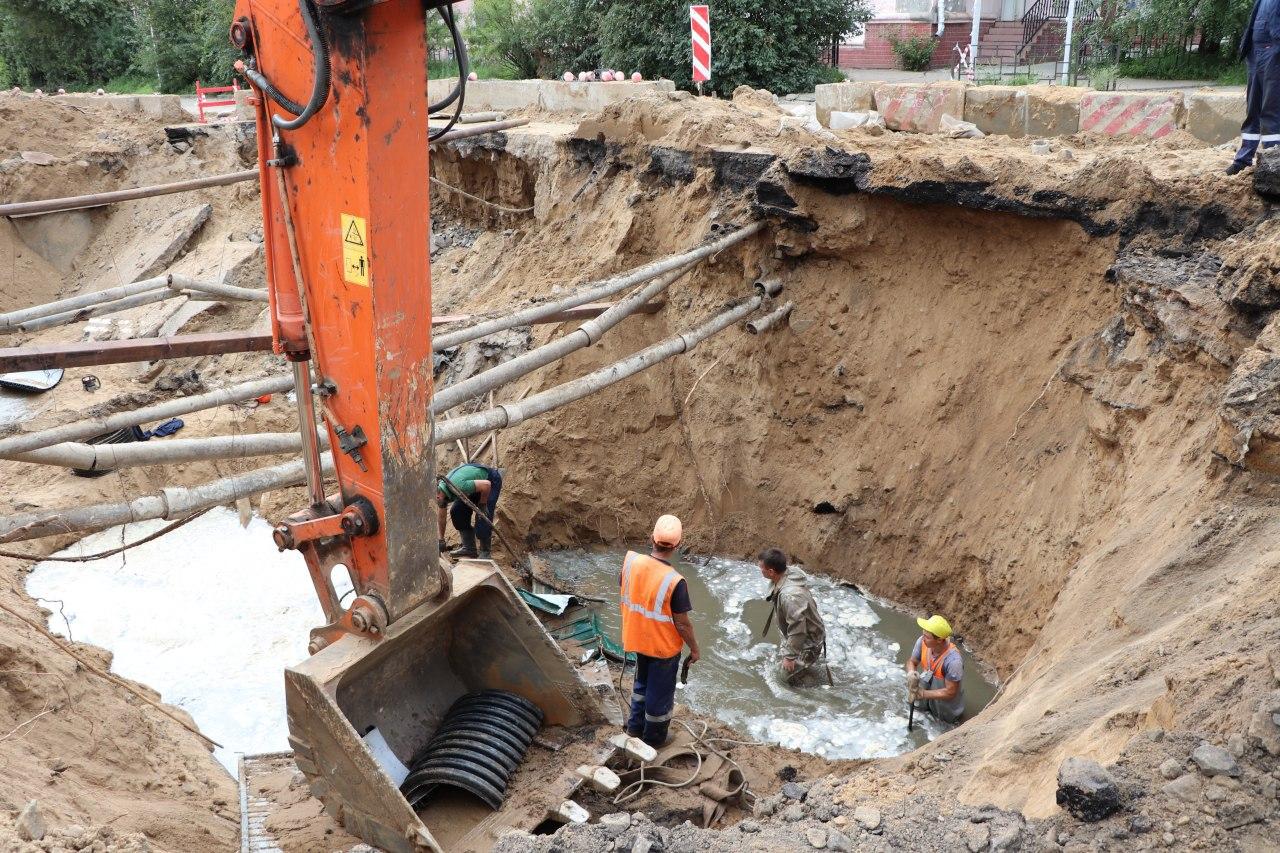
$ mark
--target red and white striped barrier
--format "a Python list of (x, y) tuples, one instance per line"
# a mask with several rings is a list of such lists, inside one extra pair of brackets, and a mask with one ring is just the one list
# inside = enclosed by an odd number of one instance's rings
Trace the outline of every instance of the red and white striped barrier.
[(876, 88), (874, 97), (876, 109), (883, 115), (886, 124), (890, 129), (910, 132), (937, 133), (940, 129), (942, 115), (948, 114), (955, 118), (963, 118), (965, 102), (965, 84), (960, 82), (939, 82), (926, 84), (884, 84)]
[(696, 82), (705, 82), (711, 80), (711, 33), (709, 21), (709, 5), (690, 5), (690, 12), (692, 47), (692, 64), (693, 72), (692, 79)]
[(1182, 122), (1183, 112), (1182, 92), (1162, 93), (1099, 93), (1088, 93), (1081, 99), (1079, 130), (1115, 136), (1126, 136), (1158, 139), (1178, 129)]

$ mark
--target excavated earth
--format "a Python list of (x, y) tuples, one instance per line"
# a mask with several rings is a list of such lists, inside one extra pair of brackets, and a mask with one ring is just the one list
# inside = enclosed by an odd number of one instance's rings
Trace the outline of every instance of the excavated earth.
[[(777, 772), (756, 768), (756, 811), (708, 831), (677, 823), (679, 793), (637, 800), (635, 817), (501, 841), (502, 851), (873, 849), (1274, 849), (1280, 841), (1280, 622), (1276, 621), (1280, 526), (1273, 508), (1280, 490), (1279, 230), (1246, 176), (1223, 177), (1230, 154), (1180, 138), (1144, 144), (1085, 136), (1056, 139), (1048, 157), (1015, 140), (813, 131), (757, 92), (727, 102), (677, 95), (632, 100), (576, 122), (540, 115), (528, 126), (435, 152), (433, 301), (438, 312), (488, 311), (542, 298), (697, 244), (712, 233), (764, 217), (771, 227), (676, 282), (659, 314), (627, 320), (600, 342), (499, 391), (499, 402), (561, 383), (700, 322), (763, 277), (780, 276), (795, 307), (788, 325), (756, 337), (734, 328), (626, 382), (501, 435), (506, 482), (499, 521), (529, 549), (640, 542), (655, 514), (678, 512), (694, 552), (746, 556), (777, 543), (801, 563), (921, 612), (943, 612), (1001, 678), (1002, 692), (978, 717), (905, 757), (834, 764), (773, 749)], [(0, 720), (0, 841), (10, 849), (233, 849), (237, 840), (236, 787), (193, 734), (78, 666), (30, 628), (2, 616)], [(252, 184), (75, 215), (68, 226), (0, 223), (0, 311), (129, 281), (145, 261), (208, 277), (260, 283), (260, 211)], [(0, 111), (29, 129), (0, 150), (0, 198), (17, 200), (243, 168), (253, 151), (234, 125), (171, 144), (160, 127), (2, 94)], [(104, 388), (87, 397), (75, 369), (20, 429), (49, 426), (91, 407), (113, 410), (282, 370), (273, 356), (249, 355), (94, 369)], [(118, 499), (268, 464), (249, 460), (129, 471), (91, 480), (0, 462), (3, 513)], [(1103, 764), (1122, 807), (1099, 822), (1084, 822), (1056, 805), (1059, 767), (1072, 756)], [(272, 793), (288, 807), (276, 833), (286, 850), (347, 849), (352, 843), (291, 778)], [(539, 326), (454, 352), (437, 381), (452, 382), (573, 328)], [(289, 429), (287, 401), (193, 414), (184, 436)], [(182, 331), (264, 328), (259, 306), (213, 306), (177, 326)], [(38, 847), (15, 840), (17, 813), (34, 798), (58, 836)], [(38, 619), (42, 608), (21, 589), (28, 559), (0, 560), (9, 604)], [(256, 498), (255, 509), (272, 521), (302, 502), (295, 489)], [(127, 332), (152, 333), (173, 305), (132, 310)], [(81, 326), (15, 337), (14, 343), (78, 339)], [(39, 556), (72, 538), (6, 547)], [(59, 159), (41, 167), (18, 153), (39, 148)], [(167, 259), (175, 230), (202, 220)]]

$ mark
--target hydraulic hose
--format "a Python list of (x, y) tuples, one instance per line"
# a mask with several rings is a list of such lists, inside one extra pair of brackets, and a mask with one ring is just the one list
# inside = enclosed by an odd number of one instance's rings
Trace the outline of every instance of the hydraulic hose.
[[(435, 141), (452, 129), (461, 117), (465, 99), (465, 92), (469, 69), (469, 61), (465, 44), (453, 14), (452, 6), (442, 6), (439, 10), (442, 18), (450, 30), (459, 67), (458, 83), (453, 93), (441, 102), (440, 110), (449, 104), (456, 97), (456, 107), (453, 115), (446, 126), (429, 134), (429, 141)], [(435, 111), (436, 107), (429, 107), (428, 114)]]
[(318, 24), (318, 12), (311, 0), (298, 0), (301, 16), (311, 42), (313, 57), (313, 89), (305, 107), (285, 95), (264, 75), (253, 67), (252, 60), (244, 65), (244, 73), (254, 85), (258, 87), (286, 111), (294, 115), (294, 119), (286, 119), (279, 115), (272, 115), (273, 126), (283, 130), (294, 130), (300, 128), (322, 108), (328, 100), (331, 75), (329, 46)]

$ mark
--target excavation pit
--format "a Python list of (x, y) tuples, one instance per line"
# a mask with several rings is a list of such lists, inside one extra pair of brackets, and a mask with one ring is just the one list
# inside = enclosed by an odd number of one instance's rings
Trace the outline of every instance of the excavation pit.
[[(771, 607), (764, 599), (769, 587), (754, 563), (715, 557), (676, 560), (675, 566), (688, 583), (702, 657), (691, 669), (689, 684), (677, 691), (677, 701), (700, 715), (714, 717), (749, 738), (833, 759), (890, 757), (922, 745), (952, 727), (918, 711), (910, 733), (904, 686), (904, 665), (921, 633), (913, 617), (831, 578), (812, 573), (808, 580), (824, 620), (833, 686), (793, 688), (783, 683), (776, 666), (778, 630), (775, 622), (765, 638), (761, 635)], [(613, 640), (619, 638), (618, 577), (624, 554), (621, 550), (604, 549), (547, 552), (541, 555), (557, 580), (577, 592), (606, 600), (595, 608), (602, 628)], [(991, 700), (995, 687), (982, 676), (982, 665), (964, 648), (965, 670), (963, 682), (967, 719), (975, 715)], [(622, 698), (627, 699), (630, 670), (622, 679)]]

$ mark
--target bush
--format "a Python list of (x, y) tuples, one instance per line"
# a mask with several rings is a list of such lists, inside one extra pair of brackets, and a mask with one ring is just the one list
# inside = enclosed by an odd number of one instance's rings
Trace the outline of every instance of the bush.
[[(704, 86), (726, 97), (741, 84), (781, 92), (807, 91), (824, 77), (819, 59), (834, 36), (857, 32), (871, 14), (865, 0), (796, 0), (786, 3), (769, 3), (758, 0), (720, 0), (712, 8), (713, 59), (712, 80)], [(600, 40), (603, 62), (629, 70), (639, 70), (648, 78), (667, 77), (683, 88), (693, 88), (688, 6), (664, 0), (632, 0), (610, 4), (601, 24)]]
[(1098, 91), (1111, 91), (1115, 89), (1116, 82), (1119, 76), (1119, 68), (1115, 65), (1102, 65), (1088, 69), (1086, 74), (1091, 88)]
[(535, 0), (532, 5), (532, 26), (529, 36), (539, 75), (555, 78), (566, 71), (576, 72), (597, 69), (603, 65), (600, 44), (600, 31), (608, 5), (607, 0)]
[(6, 76), (11, 84), (48, 88), (81, 87), (127, 72), (138, 57), (136, 20), (129, 8), (111, 0), (4, 0), (0, 5), (0, 55), (4, 62)]
[(897, 57), (902, 69), (908, 71), (924, 71), (930, 68), (935, 50), (936, 42), (933, 37), (926, 35), (904, 37), (901, 30), (888, 32), (887, 38), (894, 53)]
[(530, 5), (522, 0), (476, 0), (465, 33), (468, 48), (473, 64), (490, 66), (499, 70), (505, 76), (516, 78), (531, 78), (538, 76), (538, 65), (530, 43), (533, 30), (533, 13)]
[(229, 41), (229, 30), (234, 11), (234, 0), (146, 0), (144, 7), (148, 49), (154, 74), (161, 91), (172, 93), (189, 92), (197, 79), (206, 85), (229, 85), (233, 76), (233, 64), (241, 56)]

